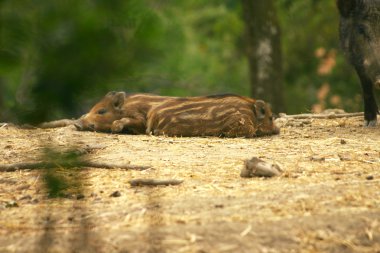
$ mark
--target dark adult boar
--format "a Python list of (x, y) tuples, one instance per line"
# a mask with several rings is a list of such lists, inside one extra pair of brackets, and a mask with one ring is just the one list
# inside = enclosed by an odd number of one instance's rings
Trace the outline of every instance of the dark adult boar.
[(342, 47), (351, 63), (354, 67), (360, 79), (363, 93), (365, 126), (375, 126), (377, 121), (378, 108), (373, 91), (374, 87), (380, 88), (380, 0), (337, 0), (337, 4), (340, 14), (340, 38)]
[(76, 128), (79, 130), (87, 130), (105, 132), (115, 132), (113, 133), (125, 132), (131, 134), (145, 134), (146, 132), (147, 113), (152, 107), (156, 106), (164, 101), (172, 99), (173, 98), (148, 94), (127, 94), (124, 92), (119, 92), (111, 91), (86, 114), (81, 117), (75, 124)]
[(147, 134), (188, 137), (195, 136), (241, 137), (253, 138), (257, 136), (278, 134), (279, 130), (274, 123), (270, 106), (263, 101), (235, 95), (213, 95), (213, 96), (185, 98), (178, 98), (165, 102), (154, 108), (148, 113)]

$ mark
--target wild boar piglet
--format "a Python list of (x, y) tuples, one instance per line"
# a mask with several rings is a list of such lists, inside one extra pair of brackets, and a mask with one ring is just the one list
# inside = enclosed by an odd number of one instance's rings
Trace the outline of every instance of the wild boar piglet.
[(270, 106), (262, 100), (256, 100), (246, 97), (230, 94), (224, 95), (216, 95), (201, 97), (178, 98), (165, 102), (149, 111), (148, 115), (147, 130), (147, 134), (160, 135), (189, 137), (194, 136), (242, 137), (252, 138), (258, 136), (278, 134), (280, 129), (274, 123)]
[(152, 107), (156, 106), (164, 101), (171, 99), (170, 97), (160, 96), (149, 94), (127, 94), (124, 92), (117, 92), (113, 91), (108, 93), (97, 103), (93, 106), (89, 112), (78, 119), (75, 125), (78, 130), (86, 130), (104, 132), (112, 132), (116, 133), (123, 132), (130, 134), (145, 134), (146, 130), (147, 113)]

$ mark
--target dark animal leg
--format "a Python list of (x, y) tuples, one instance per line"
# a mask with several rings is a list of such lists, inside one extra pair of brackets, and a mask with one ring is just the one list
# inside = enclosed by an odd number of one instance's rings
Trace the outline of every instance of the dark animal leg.
[(375, 98), (373, 90), (373, 85), (371, 80), (364, 74), (364, 70), (358, 69), (357, 67), (357, 72), (360, 79), (363, 93), (364, 107), (364, 116), (365, 120), (364, 125), (365, 126), (371, 127), (376, 126), (377, 120), (378, 109)]

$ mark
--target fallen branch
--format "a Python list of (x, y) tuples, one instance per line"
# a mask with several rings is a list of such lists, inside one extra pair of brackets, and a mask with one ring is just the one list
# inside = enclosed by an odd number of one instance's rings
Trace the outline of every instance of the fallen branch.
[(338, 118), (355, 117), (364, 116), (364, 113), (362, 112), (358, 112), (360, 113), (345, 113), (337, 114), (333, 113), (329, 114), (304, 114), (288, 115), (284, 113), (280, 113), (280, 118), (295, 119), (310, 119), (314, 118), (319, 119), (333, 119)]
[(65, 163), (43, 162), (30, 162), (20, 163), (5, 165), (0, 165), (0, 172), (12, 172), (12, 171), (28, 169), (32, 170), (36, 169), (59, 168), (61, 167), (66, 168), (76, 168), (87, 167), (107, 169), (112, 169), (116, 168), (128, 170), (146, 170), (152, 167), (146, 166), (141, 166), (126, 164), (128, 165), (113, 164), (105, 163), (101, 163), (90, 161), (81, 161), (79, 162)]
[(48, 122), (44, 122), (36, 126), (39, 128), (55, 128), (68, 126), (70, 125), (74, 125), (77, 120), (75, 119), (60, 119), (62, 120), (57, 120)]
[(16, 126), (12, 123), (9, 123), (4, 122), (0, 123), (0, 128), (6, 127), (9, 126)]
[(130, 180), (129, 182), (131, 186), (150, 186), (169, 185), (178, 185), (182, 183), (183, 181), (184, 180), (168, 179), (164, 180), (148, 179), (132, 179), (134, 180)]
[(60, 119), (62, 120), (57, 120), (48, 122), (44, 122), (37, 125), (24, 124), (20, 126), (19, 127), (19, 128), (24, 129), (33, 129), (40, 128), (44, 129), (53, 128), (65, 127), (70, 125), (74, 125), (77, 120), (75, 119)]

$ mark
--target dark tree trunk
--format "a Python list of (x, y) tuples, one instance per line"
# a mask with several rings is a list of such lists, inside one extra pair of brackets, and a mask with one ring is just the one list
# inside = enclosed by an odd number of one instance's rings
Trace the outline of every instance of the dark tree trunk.
[(0, 79), (0, 123), (3, 119), (5, 122), (4, 116), (5, 118), (5, 110), (6, 110), (3, 99), (4, 89), (4, 84), (1, 78)]
[(275, 112), (285, 112), (283, 90), (283, 74), (282, 61), (281, 38), (281, 33), (275, 6), (273, 0), (242, 0), (243, 12), (246, 25), (246, 43), (247, 53), (249, 60), (249, 65), (251, 89), (252, 96), (257, 99), (262, 99), (271, 103)]

